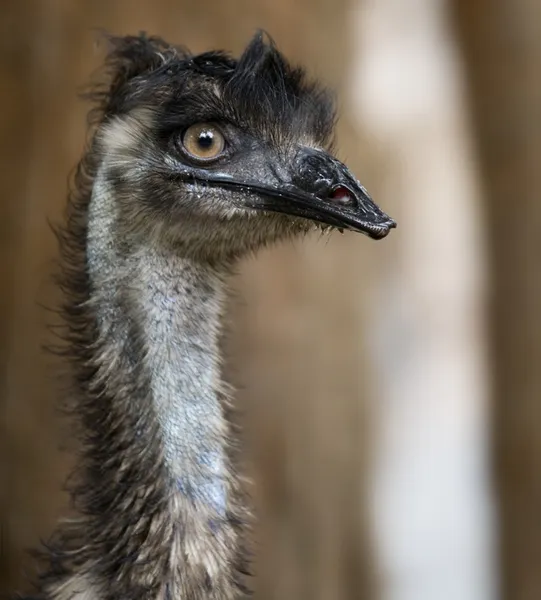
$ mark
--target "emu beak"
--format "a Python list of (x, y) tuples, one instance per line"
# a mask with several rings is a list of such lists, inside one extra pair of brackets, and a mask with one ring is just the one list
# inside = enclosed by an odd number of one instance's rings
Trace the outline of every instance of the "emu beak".
[(364, 233), (373, 239), (381, 239), (387, 236), (391, 229), (396, 227), (396, 222), (381, 210), (374, 202), (365, 189), (355, 178), (346, 166), (326, 152), (304, 147), (299, 153), (294, 165), (291, 181), (266, 187), (259, 191), (271, 198), (265, 202), (257, 202), (257, 208), (262, 208), (304, 218), (341, 229)]
[[(363, 233), (374, 239), (383, 239), (397, 223), (379, 208), (345, 165), (325, 151), (302, 147), (292, 164), (279, 164), (278, 160), (263, 153), (253, 152), (251, 165), (239, 173), (213, 170), (190, 169), (189, 173), (177, 173), (183, 180), (195, 179), (206, 185), (250, 192), (243, 201), (243, 207), (286, 214), (342, 229)], [(251, 176), (246, 177), (247, 170)]]

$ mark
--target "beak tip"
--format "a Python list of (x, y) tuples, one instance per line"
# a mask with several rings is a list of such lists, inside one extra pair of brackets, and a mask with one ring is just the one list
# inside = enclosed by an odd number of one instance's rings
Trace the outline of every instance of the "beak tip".
[(387, 219), (387, 220), (367, 232), (370, 237), (375, 240), (379, 240), (385, 238), (389, 234), (391, 230), (397, 228), (397, 222), (390, 218)]

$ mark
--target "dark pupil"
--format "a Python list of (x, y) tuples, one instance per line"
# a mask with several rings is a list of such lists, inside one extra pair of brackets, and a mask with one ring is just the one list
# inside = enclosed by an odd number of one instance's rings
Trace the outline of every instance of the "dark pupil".
[(206, 150), (210, 149), (213, 145), (214, 141), (214, 136), (212, 131), (204, 131), (199, 134), (198, 140), (198, 144), (200, 148)]

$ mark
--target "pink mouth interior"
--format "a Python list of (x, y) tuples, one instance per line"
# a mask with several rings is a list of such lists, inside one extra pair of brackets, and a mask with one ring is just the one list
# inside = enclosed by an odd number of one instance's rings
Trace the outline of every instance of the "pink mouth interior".
[(343, 186), (339, 186), (330, 194), (329, 199), (335, 203), (344, 206), (351, 206), (355, 204), (355, 199), (349, 189)]

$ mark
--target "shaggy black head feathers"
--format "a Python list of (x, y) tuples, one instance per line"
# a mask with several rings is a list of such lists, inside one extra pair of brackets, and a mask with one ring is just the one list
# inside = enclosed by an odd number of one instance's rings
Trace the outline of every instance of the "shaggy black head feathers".
[(292, 139), (309, 138), (323, 147), (329, 146), (335, 122), (335, 113), (333, 99), (329, 92), (308, 79), (303, 69), (291, 66), (267, 35), (259, 31), (237, 61), (226, 52), (216, 51), (193, 55), (182, 47), (168, 44), (160, 38), (145, 35), (108, 38), (111, 49), (105, 61), (106, 83), (96, 87), (91, 94), (93, 100), (99, 100), (101, 119), (128, 113), (133, 109), (147, 105), (160, 106), (161, 114), (158, 124), (166, 130), (186, 124), (185, 121), (220, 120), (283, 144)]

